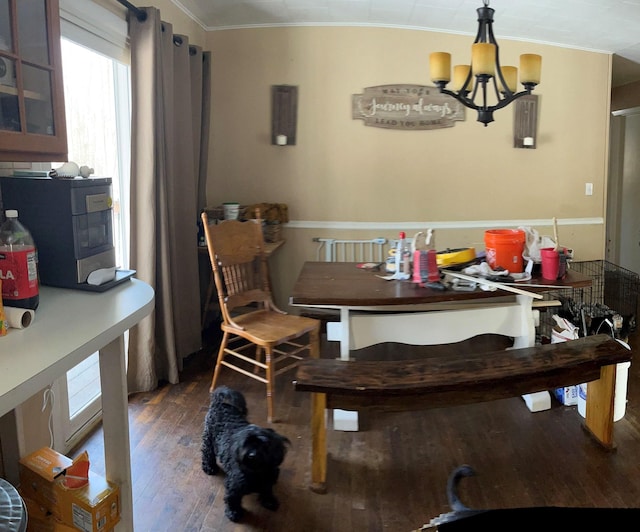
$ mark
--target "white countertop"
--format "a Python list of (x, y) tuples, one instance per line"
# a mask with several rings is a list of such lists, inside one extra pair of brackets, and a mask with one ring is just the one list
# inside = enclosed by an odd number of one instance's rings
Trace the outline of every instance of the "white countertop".
[(5, 414), (51, 383), (84, 359), (121, 335), (152, 311), (154, 300), (154, 291), (149, 285), (136, 279), (132, 279), (104, 292), (96, 292), (40, 286), (40, 303), (30, 326), (24, 329), (8, 329), (8, 334), (0, 338), (0, 416)]

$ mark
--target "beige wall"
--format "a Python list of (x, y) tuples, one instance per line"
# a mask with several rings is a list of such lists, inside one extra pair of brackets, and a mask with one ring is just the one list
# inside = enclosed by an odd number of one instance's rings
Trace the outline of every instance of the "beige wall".
[[(351, 117), (351, 95), (373, 85), (411, 83), (428, 85), (428, 58), (430, 51), (452, 51), (454, 64), (468, 61), (471, 37), (398, 29), (302, 27), (226, 30), (207, 33), (207, 48), (213, 52), (212, 122), (207, 196), (210, 207), (225, 201), (288, 203), (291, 222), (283, 231), (287, 243), (274, 257), (278, 301), (284, 304), (303, 261), (315, 258), (312, 236), (395, 237), (401, 228), (410, 234), (427, 227), (436, 227), (438, 248), (465, 246), (483, 247), (484, 228), (495, 226), (534, 225), (542, 234), (551, 234), (549, 224), (553, 215), (560, 219), (561, 240), (575, 249), (577, 258), (588, 260), (603, 256), (611, 61), (609, 55), (517, 42), (501, 41), (501, 64), (516, 64), (521, 53), (531, 52), (543, 54), (542, 81), (535, 93), (540, 96), (537, 150), (513, 149), (513, 105), (495, 113), (495, 122), (486, 127), (476, 121), (476, 113), (467, 109), (467, 119), (451, 128), (426, 131), (400, 131), (369, 127)], [(297, 146), (277, 147), (270, 144), (270, 85), (291, 84), (299, 86)], [(594, 184), (594, 195), (585, 197), (585, 182)]]

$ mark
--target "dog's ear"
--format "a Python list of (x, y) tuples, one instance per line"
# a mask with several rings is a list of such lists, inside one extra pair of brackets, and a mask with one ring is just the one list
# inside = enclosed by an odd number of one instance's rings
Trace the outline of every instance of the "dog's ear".
[(241, 415), (246, 416), (248, 412), (246, 400), (242, 393), (226, 386), (219, 386), (212, 392), (212, 396), (218, 404), (225, 405), (237, 410)]
[(265, 429), (270, 432), (275, 437), (279, 439), (284, 443), (288, 445), (292, 445), (289, 439), (285, 436), (278, 433), (273, 429), (269, 428)]

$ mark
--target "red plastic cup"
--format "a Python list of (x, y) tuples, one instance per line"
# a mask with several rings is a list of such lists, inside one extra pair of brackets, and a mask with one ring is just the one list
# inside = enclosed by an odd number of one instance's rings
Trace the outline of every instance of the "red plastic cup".
[(559, 257), (559, 252), (550, 246), (549, 248), (541, 248), (540, 252), (541, 254), (541, 271), (543, 279), (554, 280), (558, 278), (560, 262)]

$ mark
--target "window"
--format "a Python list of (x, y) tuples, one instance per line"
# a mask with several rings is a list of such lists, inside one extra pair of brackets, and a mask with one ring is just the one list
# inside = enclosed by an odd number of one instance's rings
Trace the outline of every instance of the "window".
[[(116, 265), (124, 270), (129, 267), (129, 224), (130, 102), (129, 67), (122, 59), (127, 57), (124, 48), (127, 24), (95, 4), (77, 0), (61, 0), (62, 58), (69, 154), (69, 160), (94, 169), (93, 176), (112, 178), (114, 244), (116, 248)], [(55, 448), (61, 452), (68, 452), (101, 418), (101, 405), (98, 354), (94, 355), (67, 373), (66, 378), (59, 379), (54, 386), (55, 399), (52, 420)], [(52, 163), (54, 168), (62, 163)]]

